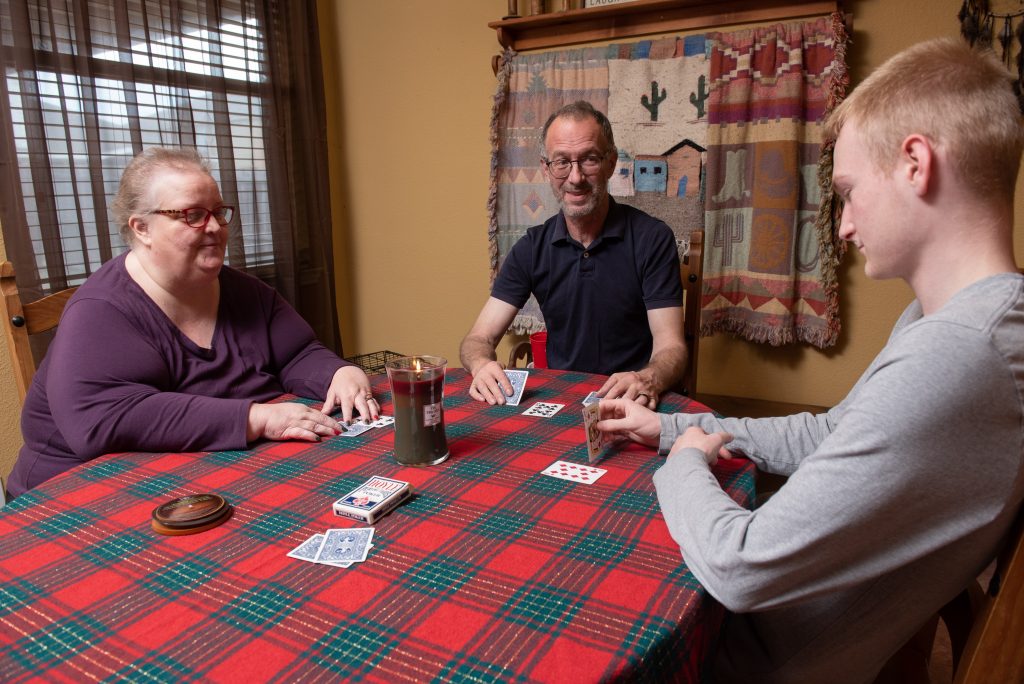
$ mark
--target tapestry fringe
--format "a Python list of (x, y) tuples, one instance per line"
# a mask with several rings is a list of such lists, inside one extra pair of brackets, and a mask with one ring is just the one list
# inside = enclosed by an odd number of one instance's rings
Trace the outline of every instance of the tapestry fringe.
[(528, 315), (518, 314), (514, 319), (508, 331), (509, 333), (517, 335), (529, 335), (546, 330), (544, 322), (533, 316)]
[[(838, 270), (842, 258), (846, 250), (846, 243), (839, 238), (837, 227), (840, 208), (833, 192), (832, 183), (834, 140), (824, 140), (821, 145), (817, 180), (821, 198), (815, 225), (821, 253), (821, 276), (825, 299), (824, 317), (828, 329), (817, 334), (822, 338), (819, 342), (810, 342), (819, 348), (830, 347), (836, 343), (840, 332)], [(848, 38), (845, 21), (841, 12), (835, 12), (830, 16), (834, 43), (834, 56), (830, 77), (826, 87), (827, 92), (824, 116), (826, 119), (845, 97), (849, 86), (849, 75), (846, 65), (846, 55)]]
[(498, 171), (501, 141), (499, 131), (499, 124), (504, 107), (508, 97), (512, 67), (512, 59), (518, 54), (510, 48), (506, 48), (500, 59), (497, 75), (497, 84), (494, 96), (489, 135), (491, 146), (490, 181), (488, 193), (487, 207), (489, 220), (488, 229), (488, 236), (490, 267), (490, 280), (492, 283), (498, 273), (498, 246), (497, 242), (498, 224), (497, 207), (498, 185)]
[(753, 343), (766, 344), (776, 347), (799, 342), (810, 344), (819, 349), (824, 349), (835, 344), (834, 333), (830, 328), (809, 329), (801, 326), (789, 326), (783, 327), (753, 323), (730, 318), (720, 318), (712, 322), (702, 324), (699, 330), (699, 337), (706, 337), (719, 333), (729, 333)]

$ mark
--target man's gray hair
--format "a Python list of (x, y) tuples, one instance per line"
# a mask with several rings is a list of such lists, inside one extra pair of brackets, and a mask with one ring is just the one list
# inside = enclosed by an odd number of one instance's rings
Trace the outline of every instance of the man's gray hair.
[(541, 156), (546, 157), (546, 136), (551, 125), (556, 119), (565, 117), (578, 121), (588, 118), (595, 120), (599, 125), (608, 148), (602, 151), (606, 153), (616, 149), (611, 124), (605, 114), (595, 109), (590, 102), (580, 100), (562, 107), (550, 116), (543, 127), (541, 139)]

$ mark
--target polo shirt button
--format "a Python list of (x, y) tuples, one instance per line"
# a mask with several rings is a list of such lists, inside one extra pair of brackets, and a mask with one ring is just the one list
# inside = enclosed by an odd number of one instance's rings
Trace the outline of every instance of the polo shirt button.
[(589, 258), (589, 256), (590, 256), (588, 251), (586, 251), (583, 253), (583, 257), (585, 258)]

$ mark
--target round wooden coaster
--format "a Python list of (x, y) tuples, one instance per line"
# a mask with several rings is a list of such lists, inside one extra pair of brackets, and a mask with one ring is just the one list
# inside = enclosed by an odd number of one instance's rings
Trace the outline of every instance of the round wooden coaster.
[(221, 524), (231, 517), (233, 509), (221, 496), (214, 494), (198, 494), (175, 499), (159, 506), (152, 512), (151, 527), (158, 533), (168, 535), (177, 535), (192, 534), (204, 531)]

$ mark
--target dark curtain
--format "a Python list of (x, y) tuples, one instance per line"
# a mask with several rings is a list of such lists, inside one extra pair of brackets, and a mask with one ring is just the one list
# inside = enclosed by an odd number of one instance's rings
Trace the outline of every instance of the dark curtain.
[(6, 251), (26, 301), (79, 282), (125, 248), (107, 212), (123, 167), (147, 145), (194, 146), (208, 159), (226, 202), (239, 208), (228, 243), (228, 264), (271, 283), (307, 320), (325, 345), (342, 353), (335, 302), (325, 114), (316, 3), (273, 0), (0, 0), (0, 53), (5, 75), (0, 81), (0, 214)]

